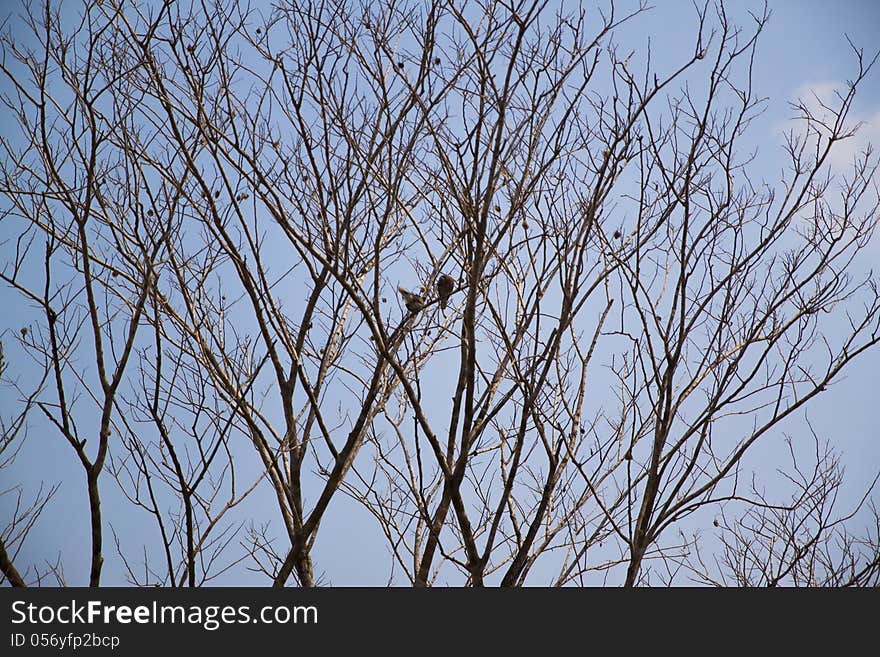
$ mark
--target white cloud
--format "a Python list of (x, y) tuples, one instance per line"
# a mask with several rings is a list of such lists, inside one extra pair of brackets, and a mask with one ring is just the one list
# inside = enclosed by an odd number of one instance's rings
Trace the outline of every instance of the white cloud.
[[(880, 107), (868, 108), (858, 106), (858, 90), (856, 99), (845, 120), (843, 133), (855, 131), (851, 136), (835, 143), (830, 151), (827, 163), (832, 173), (845, 179), (852, 177), (854, 159), (864, 159), (864, 152), (873, 144), (875, 159), (880, 148)], [(802, 105), (816, 120), (832, 127), (836, 119), (836, 115), (849, 89), (845, 82), (821, 81), (802, 85), (792, 92), (789, 101)], [(776, 126), (780, 135), (793, 132), (795, 136), (803, 137), (808, 127), (807, 121), (797, 118), (803, 110), (794, 109), (788, 120)], [(829, 130), (814, 121), (811, 125), (812, 133), (808, 138), (807, 153), (815, 153), (817, 130), (824, 138), (830, 134)], [(833, 212), (839, 214), (843, 212), (840, 194), (829, 194), (824, 197)], [(875, 259), (880, 250), (880, 231), (873, 236), (867, 249), (868, 257)], [(815, 221), (812, 205), (803, 208), (799, 218), (808, 226)], [(871, 192), (867, 196), (869, 200), (862, 199), (859, 207), (863, 209), (865, 203), (870, 204)], [(850, 213), (855, 210), (850, 206)]]
[[(876, 148), (880, 148), (880, 108), (861, 112), (851, 108), (844, 125), (845, 131), (855, 130), (855, 134), (835, 144), (829, 156), (829, 165), (838, 172), (844, 172), (851, 167), (854, 158), (860, 156), (871, 143)], [(835, 118), (834, 111), (841, 107), (842, 101), (848, 91), (848, 86), (845, 82), (821, 81), (801, 85), (791, 95), (791, 101), (802, 104), (813, 116), (829, 125), (833, 125)], [(792, 117), (785, 125), (779, 126), (786, 132), (793, 130), (797, 134), (803, 134), (807, 127), (806, 121)], [(828, 132), (814, 124), (813, 126), (827, 136)]]

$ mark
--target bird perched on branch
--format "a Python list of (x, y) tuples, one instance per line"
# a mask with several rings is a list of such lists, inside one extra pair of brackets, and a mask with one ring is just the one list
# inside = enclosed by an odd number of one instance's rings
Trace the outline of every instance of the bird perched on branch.
[(450, 275), (442, 274), (438, 279), (436, 285), (437, 292), (441, 309), (445, 309), (447, 304), (447, 300), (452, 293), (454, 288), (454, 280)]
[(406, 307), (411, 313), (416, 313), (422, 309), (424, 305), (424, 298), (420, 295), (408, 291), (402, 287), (398, 287), (398, 290), (402, 297)]

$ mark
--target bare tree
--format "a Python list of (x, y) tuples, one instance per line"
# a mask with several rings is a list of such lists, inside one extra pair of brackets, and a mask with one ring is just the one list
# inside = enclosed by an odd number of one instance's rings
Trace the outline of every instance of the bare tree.
[[(787, 137), (788, 170), (772, 185), (754, 176), (747, 129), (765, 105), (752, 91), (752, 67), (767, 11), (745, 29), (731, 23), (722, 5), (698, 7), (692, 54), (669, 71), (653, 69), (648, 48), (635, 60), (617, 51), (615, 31), (649, 9), (551, 11), (545, 2), (391, 2), (359, 9), (345, 3), (277, 3), (267, 15), (230, 1), (142, 3), (85, 1), (75, 22), (49, 2), (25, 13), (32, 40), (4, 35), (5, 112), (17, 128), (2, 136), (6, 284), (37, 313), (16, 342), (16, 411), (3, 447), (32, 423), (52, 428), (83, 468), (91, 520), (90, 586), (99, 586), (107, 547), (102, 493), (109, 485), (155, 526), (151, 550), (114, 530), (120, 568), (131, 585), (195, 586), (248, 567), (276, 585), (333, 583), (332, 563), (320, 563), (319, 528), (344, 495), (373, 517), (390, 553), (389, 584), (584, 584), (592, 575), (629, 585), (688, 576), (711, 584), (876, 584), (878, 534), (846, 530), (852, 514), (834, 512), (842, 471), (830, 453), (818, 454), (813, 472), (802, 471), (793, 446), (794, 501), (774, 506), (759, 485), (742, 491), (745, 458), (756, 443), (777, 434), (880, 339), (880, 301), (874, 277), (860, 273), (859, 257), (878, 221), (877, 156), (868, 149), (845, 174), (831, 169), (828, 154), (855, 129), (847, 120), (856, 91), (876, 61), (853, 47), (856, 75), (837, 103), (818, 117), (805, 103), (794, 107), (806, 129)], [(27, 531), (52, 498), (52, 488), (6, 524), (0, 566), (12, 585), (63, 574), (60, 564), (37, 566), (22, 551)], [(682, 539), (690, 519), (719, 508), (740, 519), (718, 528), (716, 540)], [(249, 522), (242, 511), (256, 491), (272, 494), (275, 510)], [(790, 547), (780, 556), (768, 536)]]

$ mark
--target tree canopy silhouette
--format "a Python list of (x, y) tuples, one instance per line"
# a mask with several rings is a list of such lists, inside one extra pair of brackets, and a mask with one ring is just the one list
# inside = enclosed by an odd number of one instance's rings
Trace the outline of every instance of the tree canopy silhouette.
[[(865, 150), (845, 173), (831, 167), (829, 155), (855, 129), (846, 117), (875, 60), (853, 47), (855, 74), (834, 107), (794, 106), (802, 127), (786, 136), (787, 166), (778, 181), (757, 174), (750, 126), (766, 105), (753, 91), (752, 72), (766, 11), (745, 28), (733, 24), (722, 5), (698, 5), (690, 54), (669, 70), (654, 66), (648, 43), (634, 55), (617, 47), (614, 31), (648, 9), (549, 8), (546, 2), (278, 2), (266, 13), (229, 1), (152, 3), (90, 0), (76, 10), (35, 3), (3, 35), (2, 279), (29, 319), (5, 334), (3, 467), (40, 448), (81, 468), (88, 515), (88, 584), (100, 586), (108, 554), (131, 585), (194, 586), (255, 570), (275, 586), (341, 584), (317, 541), (327, 523), (352, 552), (369, 536), (387, 543), (387, 582), (417, 586), (700, 582), (730, 584), (877, 584), (880, 579), (880, 520), (867, 533), (847, 522), (857, 510), (834, 503), (844, 474), (837, 453), (794, 418), (880, 340), (877, 278), (859, 267), (878, 220), (877, 155)], [(28, 532), (57, 500), (55, 484), (36, 492), (21, 489), (0, 541), (0, 567), (9, 584), (65, 583), (72, 556), (41, 564), (28, 556)], [(787, 473), (791, 499), (771, 496), (745, 460), (756, 446), (793, 428), (791, 461), (772, 464)], [(124, 514), (149, 529), (149, 540), (113, 529)], [(356, 506), (373, 524), (345, 522)]]

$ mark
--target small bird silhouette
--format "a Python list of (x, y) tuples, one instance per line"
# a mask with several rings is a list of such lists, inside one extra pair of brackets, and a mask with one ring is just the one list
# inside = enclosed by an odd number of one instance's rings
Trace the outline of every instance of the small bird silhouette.
[(424, 305), (424, 298), (420, 295), (408, 291), (402, 287), (398, 287), (398, 291), (399, 291), (407, 309), (412, 313), (416, 313), (422, 309)]
[(450, 275), (443, 274), (437, 279), (436, 287), (439, 298), (439, 303), (441, 310), (446, 308), (448, 298), (452, 294), (454, 286), (454, 280)]

